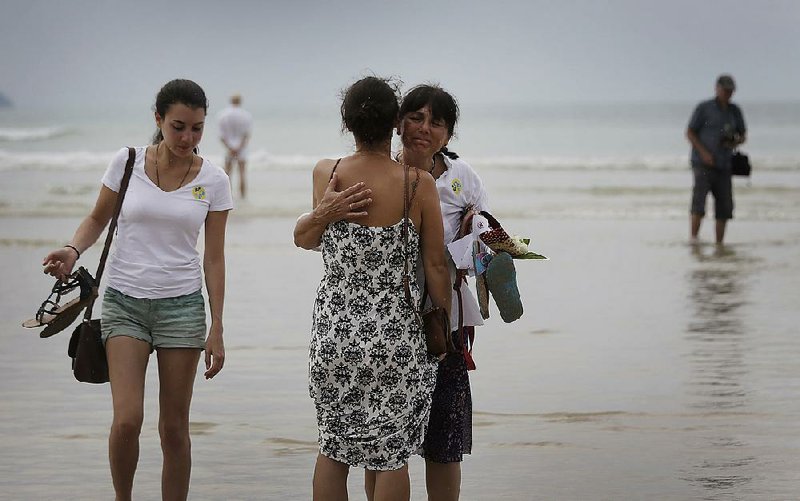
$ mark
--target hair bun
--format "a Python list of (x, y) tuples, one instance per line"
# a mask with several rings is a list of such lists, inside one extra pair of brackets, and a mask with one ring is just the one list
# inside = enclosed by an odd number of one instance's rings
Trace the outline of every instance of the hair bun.
[(370, 144), (389, 139), (397, 119), (399, 107), (397, 89), (390, 85), (388, 80), (376, 77), (367, 77), (358, 81), (348, 88), (344, 95), (341, 106), (341, 112), (343, 128), (353, 133), (357, 141), (364, 142)]

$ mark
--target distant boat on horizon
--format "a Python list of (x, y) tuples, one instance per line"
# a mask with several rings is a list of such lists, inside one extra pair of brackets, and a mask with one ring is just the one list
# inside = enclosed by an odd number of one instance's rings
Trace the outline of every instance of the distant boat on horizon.
[(0, 108), (9, 108), (13, 107), (13, 103), (1, 92), (0, 93)]

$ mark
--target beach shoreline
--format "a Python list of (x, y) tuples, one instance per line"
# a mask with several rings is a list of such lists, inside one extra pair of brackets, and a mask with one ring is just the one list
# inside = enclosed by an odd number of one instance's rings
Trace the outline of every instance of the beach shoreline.
[[(733, 222), (727, 253), (717, 253), (710, 243), (693, 250), (686, 242), (684, 221), (598, 220), (529, 221), (505, 217), (506, 228), (531, 231), (536, 248), (552, 259), (542, 262), (516, 262), (526, 314), (517, 323), (503, 324), (494, 308), (486, 326), (479, 329), (474, 355), (479, 369), (471, 373), (475, 413), (475, 445), (464, 464), (463, 499), (621, 499), (636, 493), (657, 499), (701, 499), (711, 495), (769, 492), (771, 498), (789, 497), (797, 489), (791, 473), (799, 466), (795, 447), (781, 441), (796, 430), (793, 418), (800, 409), (791, 393), (773, 392), (776, 384), (796, 384), (798, 374), (790, 354), (795, 347), (789, 288), (800, 272), (794, 259), (800, 246), (800, 231), (789, 222)], [(307, 353), (313, 296), (322, 271), (319, 254), (298, 250), (291, 243), (292, 218), (237, 218), (234, 212), (228, 234), (228, 292), (225, 315), (227, 357), (224, 372), (213, 381), (197, 380), (191, 420), (194, 462), (190, 499), (307, 499), (316, 451), (314, 407), (307, 393)], [(66, 350), (68, 331), (46, 340), (18, 325), (48, 291), (51, 281), (40, 275), (39, 259), (55, 241), (65, 240), (79, 220), (3, 219), (0, 250), (8, 284), (19, 284), (4, 302), (4, 345), (10, 369), (0, 384), (0, 432), (6, 447), (0, 463), (0, 499), (60, 497), (107, 498), (112, 494), (106, 460), (106, 435), (111, 418), (108, 385), (83, 385), (72, 380)], [(156, 378), (154, 361), (148, 373), (145, 422), (134, 494), (142, 498), (158, 496), (160, 459), (156, 427)], [(726, 321), (726, 316), (696, 308), (691, 298), (711, 294), (708, 304), (720, 303), (740, 323), (717, 332), (723, 341), (703, 337), (715, 333), (702, 322)], [(415, 500), (425, 499), (422, 460), (413, 458), (410, 465)], [(351, 472), (351, 496), (361, 499), (363, 472)], [(97, 263), (97, 245), (82, 257), (82, 265)], [(731, 392), (716, 393), (719, 384), (733, 384)], [(733, 484), (723, 484), (722, 476), (733, 477)], [(764, 430), (765, 418), (776, 424)]]

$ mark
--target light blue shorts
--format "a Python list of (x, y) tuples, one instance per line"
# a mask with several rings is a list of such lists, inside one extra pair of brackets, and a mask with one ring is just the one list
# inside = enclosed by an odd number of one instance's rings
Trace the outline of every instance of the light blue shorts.
[(151, 299), (134, 298), (108, 287), (104, 294), (101, 319), (101, 332), (104, 345), (110, 337), (125, 336), (142, 340), (150, 344), (151, 348), (205, 348), (206, 327), (205, 304), (204, 298), (200, 290), (190, 294), (173, 298)]

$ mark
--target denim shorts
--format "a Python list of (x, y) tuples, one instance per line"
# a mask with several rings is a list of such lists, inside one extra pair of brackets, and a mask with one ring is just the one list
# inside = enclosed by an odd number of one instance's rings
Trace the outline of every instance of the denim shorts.
[(104, 345), (111, 336), (127, 336), (147, 342), (153, 348), (205, 348), (206, 327), (205, 302), (201, 290), (190, 294), (172, 298), (154, 299), (135, 298), (108, 287), (104, 294), (101, 319), (102, 338)]

